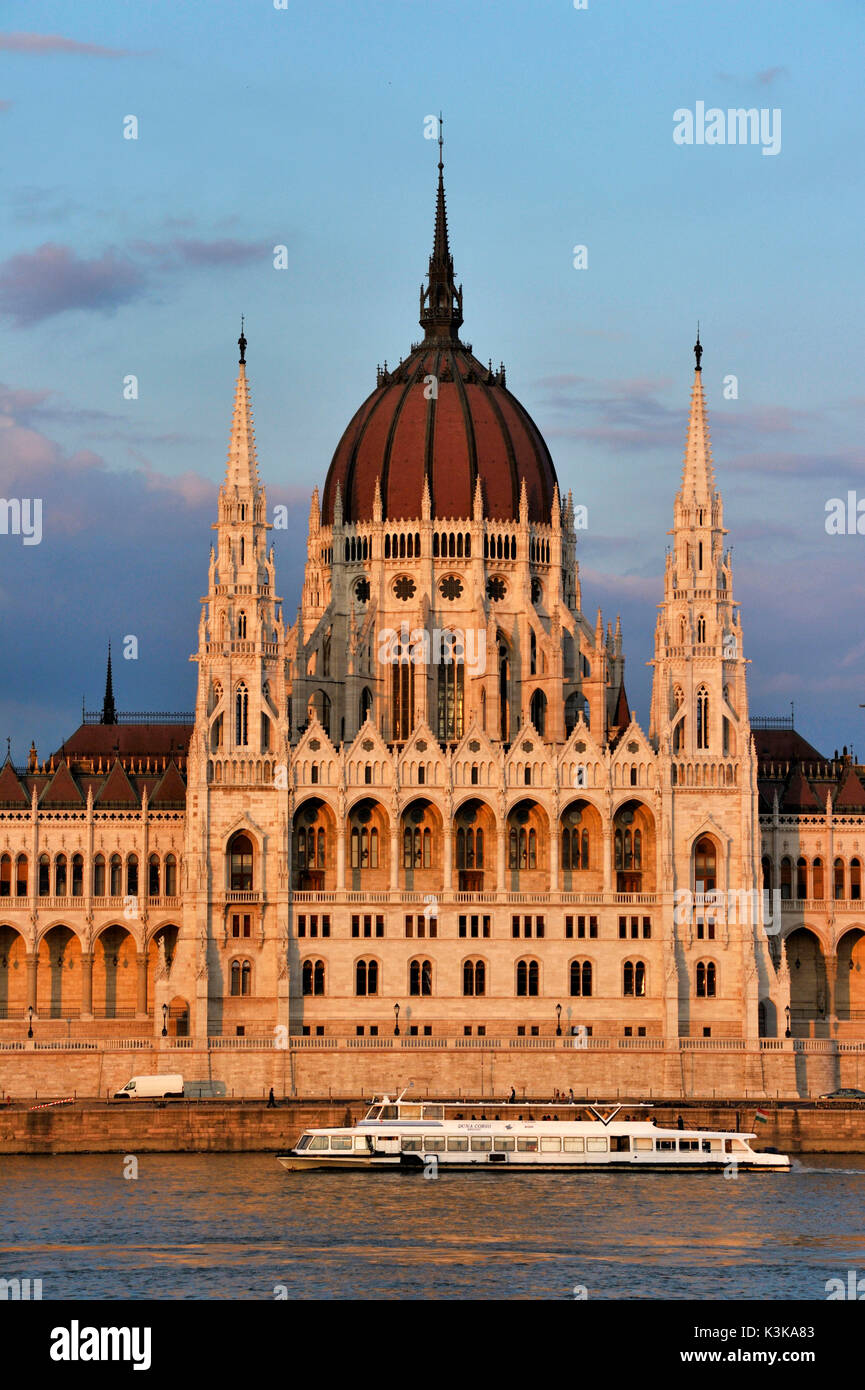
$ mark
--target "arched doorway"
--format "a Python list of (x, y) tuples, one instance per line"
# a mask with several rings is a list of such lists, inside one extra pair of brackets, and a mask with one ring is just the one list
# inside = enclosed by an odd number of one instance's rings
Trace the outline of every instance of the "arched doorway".
[(0, 929), (0, 1019), (23, 1018), (26, 1010), (27, 999), (26, 944), (23, 936), (14, 928), (4, 924)]
[(508, 815), (506, 830), (506, 850), (507, 882), (510, 889), (528, 891), (548, 891), (548, 820), (546, 814), (534, 800), (523, 799), (512, 808)]
[(828, 1005), (827, 996), (827, 980), (824, 955), (819, 939), (812, 931), (803, 927), (791, 932), (784, 942), (790, 981), (791, 1030), (795, 1036), (810, 1036), (817, 1026), (825, 1023)]
[(603, 890), (603, 839), (601, 819), (598, 809), (583, 799), (577, 799), (564, 808), (560, 818), (560, 863), (562, 887), (566, 890), (599, 891)]
[(408, 890), (427, 892), (439, 892), (442, 884), (442, 822), (440, 814), (427, 798), (417, 798), (404, 808), (401, 818), (399, 848), (402, 886)]
[(473, 797), (460, 805), (455, 814), (452, 828), (453, 840), (453, 864), (456, 870), (458, 891), (474, 892), (484, 890), (485, 884), (495, 886), (496, 874), (496, 827), (495, 818), (490, 808), (478, 798)]
[(48, 930), (39, 942), (37, 957), (37, 1014), (43, 1018), (77, 1018), (81, 1008), (82, 971), (80, 942), (74, 932), (64, 925), (57, 925)]
[(614, 817), (612, 849), (616, 879), (616, 891), (620, 893), (655, 892), (655, 843), (654, 818), (646, 806), (636, 799), (629, 799), (616, 810)]
[(386, 889), (389, 885), (390, 821), (384, 808), (379, 802), (367, 797), (352, 805), (348, 818), (347, 839), (349, 880), (352, 890), (369, 889)]
[(176, 996), (170, 1001), (167, 1025), (169, 1037), (189, 1037), (189, 1003), (180, 996)]
[(330, 808), (317, 796), (303, 802), (296, 810), (293, 819), (293, 834), (292, 857), (294, 889), (301, 891), (319, 891), (336, 886), (335, 868), (336, 864), (336, 820)]
[(852, 928), (844, 934), (838, 944), (837, 959), (835, 1013), (838, 1020), (860, 1022), (865, 1021), (865, 931), (859, 928)]
[(135, 1017), (137, 1000), (137, 969), (135, 940), (126, 929), (118, 925), (111, 925), (100, 934), (94, 950), (92, 995), (94, 1017), (107, 1019), (116, 1018), (130, 1019)]

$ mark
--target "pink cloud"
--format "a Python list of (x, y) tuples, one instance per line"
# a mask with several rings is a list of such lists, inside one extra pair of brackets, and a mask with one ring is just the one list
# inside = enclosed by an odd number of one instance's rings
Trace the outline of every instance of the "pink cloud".
[(80, 257), (67, 246), (47, 242), (33, 252), (25, 252), (12, 256), (0, 266), (0, 311), (11, 316), (18, 325), (28, 325), (69, 310), (92, 309), (109, 312), (140, 295), (145, 288), (145, 278), (142, 271), (126, 258), (110, 250), (91, 260)]
[(43, 54), (48, 53), (62, 53), (115, 58), (133, 56), (130, 51), (114, 49), (91, 43), (79, 41), (55, 34), (41, 34), (22, 32), (0, 33), (0, 49), (10, 52)]

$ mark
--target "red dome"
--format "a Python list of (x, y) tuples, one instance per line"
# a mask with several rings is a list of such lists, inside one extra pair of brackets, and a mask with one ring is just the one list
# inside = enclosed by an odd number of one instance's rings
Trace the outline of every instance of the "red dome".
[[(380, 373), (378, 386), (356, 413), (337, 446), (323, 490), (322, 521), (332, 525), (337, 482), (340, 488), (344, 521), (371, 521), (376, 478), (380, 486), (383, 517), (392, 520), (421, 517), (424, 477), (428, 479), (433, 519), (471, 518), (477, 477), (481, 479), (485, 517), (497, 520), (517, 520), (521, 485), (525, 479), (530, 520), (550, 523), (556, 474), (548, 448), (530, 416), (505, 386), (504, 372), (496, 373), (483, 366), (459, 340), (424, 342), (394, 371)], [(437, 380), (436, 399), (424, 379), (430, 375)]]

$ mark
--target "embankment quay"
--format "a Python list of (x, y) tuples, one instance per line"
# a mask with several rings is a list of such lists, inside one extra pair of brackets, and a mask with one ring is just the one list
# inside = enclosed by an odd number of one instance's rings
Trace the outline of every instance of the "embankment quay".
[[(83, 1153), (129, 1154), (158, 1153), (277, 1152), (292, 1146), (305, 1128), (347, 1125), (358, 1121), (366, 1109), (365, 1101), (356, 1097), (325, 1100), (286, 1100), (269, 1109), (264, 1101), (174, 1101), (125, 1103), (86, 1100), (34, 1109), (25, 1100), (0, 1107), (0, 1155), (45, 1155)], [(758, 1131), (759, 1147), (770, 1146), (791, 1154), (865, 1152), (865, 1103), (768, 1101), (758, 1106), (766, 1121), (756, 1120), (757, 1102), (690, 1100), (686, 1102), (657, 1102), (651, 1114), (658, 1126), (676, 1126), (680, 1115), (685, 1128)], [(518, 1114), (536, 1117), (552, 1114), (562, 1118), (574, 1113), (570, 1105), (530, 1098)], [(466, 1099), (466, 1119), (494, 1118), (498, 1113), (496, 1099)]]
[(279, 1030), (269, 1035), (203, 1038), (121, 1034), (86, 1037), (0, 1038), (0, 1098), (25, 1099), (57, 1097), (108, 1098), (134, 1075), (164, 1072), (181, 1073), (187, 1086), (213, 1098), (263, 1099), (272, 1087), (277, 1099), (363, 1097), (375, 1091), (395, 1091), (411, 1083), (417, 1096), (503, 1097), (514, 1087), (517, 1096), (548, 1097), (573, 1090), (576, 1099), (627, 1099), (686, 1101), (695, 1098), (723, 1101), (814, 1100), (841, 1087), (865, 1090), (865, 1042), (828, 1038), (682, 1038), (531, 1036), (420, 1037), (408, 1035), (296, 1037)]

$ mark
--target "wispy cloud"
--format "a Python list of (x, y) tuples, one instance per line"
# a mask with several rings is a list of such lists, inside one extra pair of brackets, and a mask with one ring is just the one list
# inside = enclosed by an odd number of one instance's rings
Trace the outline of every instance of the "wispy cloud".
[(9, 32), (0, 34), (0, 51), (38, 55), (57, 53), (108, 58), (119, 58), (138, 56), (130, 50), (116, 49), (55, 34), (40, 34), (29, 32)]

